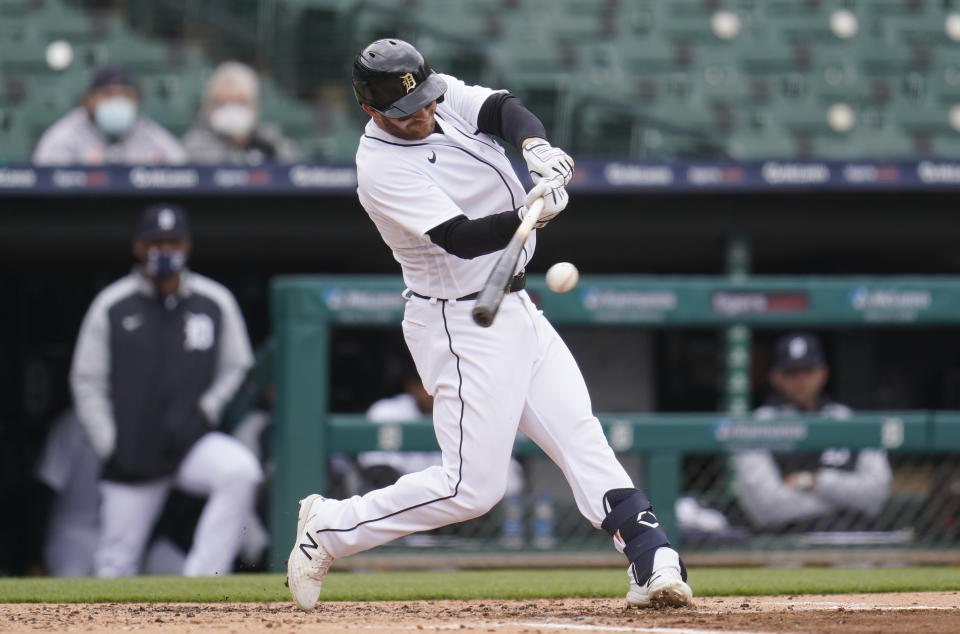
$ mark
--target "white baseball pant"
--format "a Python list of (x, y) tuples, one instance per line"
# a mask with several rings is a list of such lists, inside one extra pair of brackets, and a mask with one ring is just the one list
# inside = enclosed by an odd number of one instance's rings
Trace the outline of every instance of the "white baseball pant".
[(506, 295), (493, 326), (481, 329), (471, 318), (472, 301), (450, 302), (412, 298), (407, 302), (402, 326), (405, 338), (427, 391), (434, 395), (433, 419), (443, 464), (401, 477), (395, 484), (360, 496), (323, 503), (321, 512), (307, 523), (330, 554), (339, 558), (378, 546), (404, 535), (474, 518), (490, 510), (504, 494), (512, 448), (518, 426), (560, 467), (570, 485), (580, 512), (598, 529), (605, 515), (601, 500), (609, 489), (632, 487), (631, 479), (616, 459), (592, 410), (585, 382), (575, 360), (560, 337), (524, 291)]
[(145, 546), (171, 487), (175, 486), (189, 493), (208, 497), (194, 534), (193, 545), (186, 559), (183, 574), (187, 576), (204, 576), (230, 573), (240, 545), (243, 532), (252, 516), (257, 487), (263, 478), (262, 470), (254, 454), (235, 438), (221, 432), (212, 431), (200, 438), (186, 455), (173, 476), (140, 483), (101, 481), (101, 534), (95, 559), (96, 575), (100, 577), (136, 576)]

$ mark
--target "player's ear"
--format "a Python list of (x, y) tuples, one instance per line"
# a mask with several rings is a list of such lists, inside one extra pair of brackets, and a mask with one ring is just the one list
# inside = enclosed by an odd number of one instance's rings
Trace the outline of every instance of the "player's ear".
[(819, 366), (818, 370), (819, 374), (819, 378), (821, 386), (825, 384), (829, 378), (829, 369), (825, 364)]
[(768, 373), (768, 381), (771, 386), (775, 389), (779, 390), (782, 383), (782, 372), (776, 369), (771, 369)]
[(138, 261), (145, 262), (147, 255), (147, 246), (144, 241), (135, 239), (132, 243), (132, 250), (133, 254)]

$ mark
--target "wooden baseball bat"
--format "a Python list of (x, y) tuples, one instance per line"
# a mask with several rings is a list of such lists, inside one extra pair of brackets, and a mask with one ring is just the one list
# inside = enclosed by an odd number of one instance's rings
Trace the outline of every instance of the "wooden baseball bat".
[(478, 296), (472, 312), (472, 319), (479, 325), (483, 327), (489, 327), (493, 322), (514, 272), (525, 242), (531, 230), (538, 220), (544, 205), (543, 197), (536, 199), (529, 207), (519, 226), (502, 252)]

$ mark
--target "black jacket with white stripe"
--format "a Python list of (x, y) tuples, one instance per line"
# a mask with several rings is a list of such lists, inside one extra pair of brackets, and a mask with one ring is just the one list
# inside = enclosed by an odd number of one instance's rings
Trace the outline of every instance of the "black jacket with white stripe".
[(189, 271), (182, 272), (178, 291), (164, 299), (159, 297), (152, 282), (136, 270), (103, 289), (90, 306), (82, 324), (75, 349), (70, 379), (76, 410), (94, 449), (104, 462), (104, 479), (125, 482), (143, 481), (172, 474), (190, 447), (218, 421), (222, 408), (238, 386), (252, 362), (252, 353), (243, 318), (231, 292), (217, 282)]

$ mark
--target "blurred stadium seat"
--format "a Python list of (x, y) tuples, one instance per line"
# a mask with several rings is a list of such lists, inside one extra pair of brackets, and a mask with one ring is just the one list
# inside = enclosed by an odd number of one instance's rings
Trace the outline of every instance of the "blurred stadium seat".
[[(184, 0), (95, 2), (56, 0), (0, 0), (0, 71), (4, 85), (23, 83), (17, 102), (4, 101), (7, 112), (23, 107), (33, 120), (53, 113), (48, 89), (34, 87), (32, 78), (58, 78), (68, 86), (63, 92), (74, 100), (80, 76), (99, 64), (121, 61), (145, 80), (148, 112), (177, 132), (188, 124), (202, 88), (196, 82), (224, 59), (239, 59), (260, 68), (265, 79), (265, 115), (302, 138), (309, 158), (348, 161), (354, 152), (342, 128), (322, 124), (336, 118), (357, 128), (363, 118), (353, 111), (347, 80), (352, 55), (368, 40), (391, 35), (415, 41), (436, 69), (479, 83), (508, 87), (541, 115), (552, 137), (587, 155), (652, 156), (666, 160), (706, 151), (705, 157), (763, 158), (820, 157), (944, 155), (957, 145), (950, 110), (960, 99), (960, 11), (952, 3), (923, 0), (813, 1), (635, 0), (476, 0), (468, 3), (437, 0), (258, 0), (191, 2)], [(74, 65), (58, 73), (45, 64), (46, 46), (57, 38), (74, 46)], [(831, 120), (827, 112), (840, 103), (853, 115)], [(9, 146), (0, 150), (0, 157), (9, 159), (18, 153)], [(320, 101), (332, 98), (343, 113)], [(36, 112), (30, 107), (35, 99), (45, 102)]]
[(29, 157), (32, 150), (33, 139), (29, 133), (29, 129), (23, 111), (19, 109), (0, 107), (0, 160), (19, 161), (27, 160), (24, 157)]

